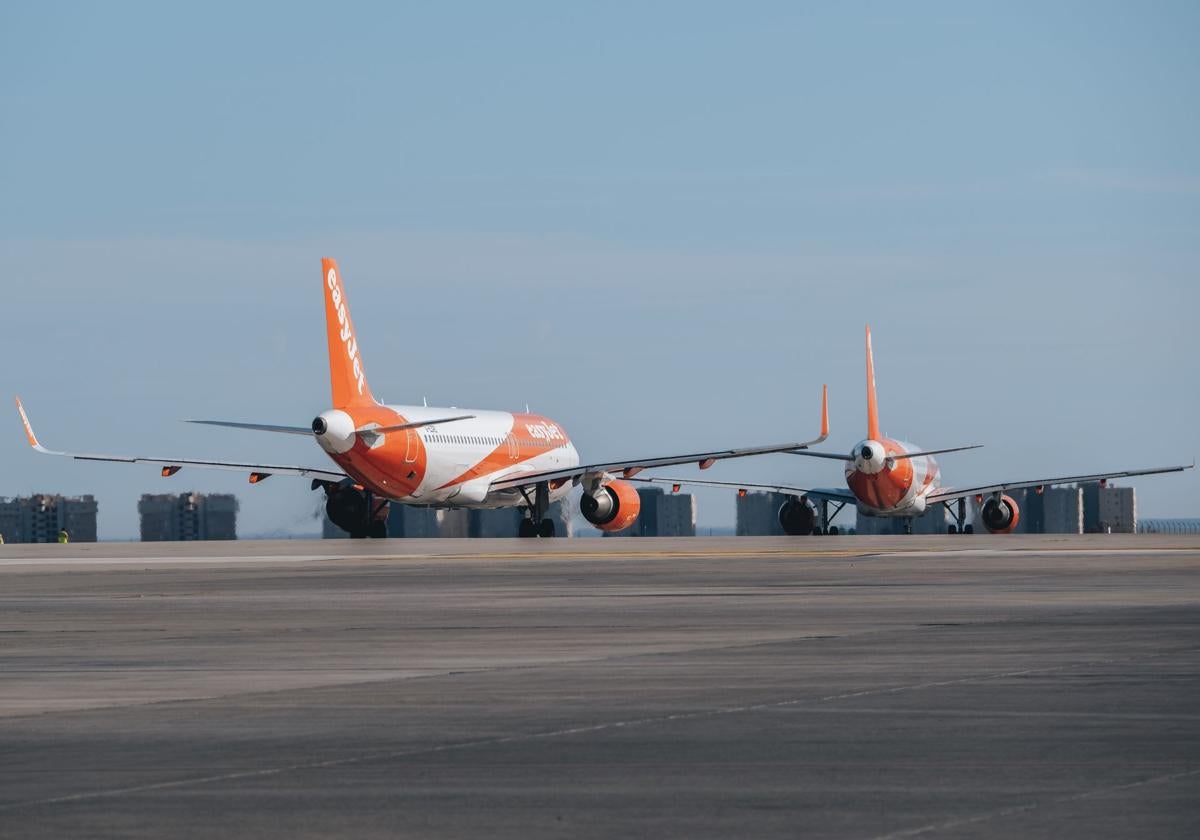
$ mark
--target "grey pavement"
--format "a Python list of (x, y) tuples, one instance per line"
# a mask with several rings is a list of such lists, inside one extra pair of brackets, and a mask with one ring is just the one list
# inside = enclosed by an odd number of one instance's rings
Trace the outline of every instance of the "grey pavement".
[(0, 546), (0, 837), (1010, 837), (1193, 837), (1200, 817), (1200, 539), (1143, 537), (895, 537), (210, 543)]

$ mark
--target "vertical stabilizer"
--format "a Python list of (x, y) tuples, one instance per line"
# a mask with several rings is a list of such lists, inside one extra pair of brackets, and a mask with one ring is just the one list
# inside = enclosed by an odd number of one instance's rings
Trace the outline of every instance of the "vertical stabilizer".
[(322, 261), (322, 271), (325, 300), (326, 324), (331, 384), (332, 406), (339, 409), (351, 406), (374, 403), (367, 381), (343, 283), (336, 261), (325, 257)]
[(867, 389), (867, 440), (879, 440), (880, 436), (873, 355), (870, 326), (866, 326), (866, 367)]

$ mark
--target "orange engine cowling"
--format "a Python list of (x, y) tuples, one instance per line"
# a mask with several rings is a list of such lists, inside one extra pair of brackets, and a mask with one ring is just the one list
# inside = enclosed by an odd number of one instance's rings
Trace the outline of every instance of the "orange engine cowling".
[(640, 512), (640, 497), (633, 485), (627, 482), (615, 480), (599, 488), (595, 494), (584, 493), (580, 501), (580, 511), (587, 521), (602, 531), (611, 532), (623, 530), (633, 524)]
[(989, 532), (995, 534), (1004, 534), (1011, 533), (1019, 523), (1020, 513), (1017, 503), (1009, 495), (1002, 495), (999, 499), (992, 497), (987, 498), (980, 507), (980, 519)]

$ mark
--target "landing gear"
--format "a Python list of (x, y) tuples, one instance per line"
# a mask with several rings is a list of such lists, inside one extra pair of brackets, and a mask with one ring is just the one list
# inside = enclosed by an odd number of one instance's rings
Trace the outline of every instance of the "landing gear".
[(535, 486), (532, 499), (525, 488), (521, 488), (521, 493), (526, 499), (528, 515), (521, 520), (518, 531), (518, 537), (523, 538), (539, 537), (544, 538), (551, 538), (555, 536), (556, 530), (554, 521), (546, 517), (549, 506), (549, 485), (545, 482), (540, 482)]
[(910, 517), (905, 517), (903, 521), (903, 533), (906, 535), (913, 535), (913, 519)]
[(846, 502), (834, 502), (835, 507), (831, 514), (829, 508), (831, 500), (822, 498), (817, 503), (818, 514), (817, 523), (813, 531), (815, 535), (823, 535), (835, 536), (840, 533), (839, 527), (830, 525), (831, 520), (845, 507)]
[(326, 495), (326, 514), (332, 522), (352, 539), (387, 538), (387, 519), (389, 500), (385, 498), (379, 501), (371, 491), (355, 485), (352, 479), (347, 478), (340, 482), (332, 482), (315, 479), (312, 484), (312, 489), (322, 488)]
[(954, 519), (955, 523), (948, 526), (947, 533), (952, 535), (957, 533), (969, 535), (973, 533), (973, 525), (965, 522), (966, 518), (966, 502), (965, 498), (960, 498), (952, 502), (944, 502), (946, 509)]

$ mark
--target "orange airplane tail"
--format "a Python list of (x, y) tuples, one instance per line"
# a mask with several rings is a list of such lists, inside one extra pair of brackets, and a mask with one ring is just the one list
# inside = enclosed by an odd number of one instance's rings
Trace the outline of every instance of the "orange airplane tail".
[(336, 261), (331, 258), (322, 258), (322, 271), (325, 300), (326, 325), (331, 385), (332, 405), (335, 409), (374, 403), (374, 399), (368, 386), (356, 334), (352, 322), (344, 285)]
[(879, 440), (880, 436), (873, 355), (870, 326), (866, 326), (866, 368), (867, 390), (867, 440)]

